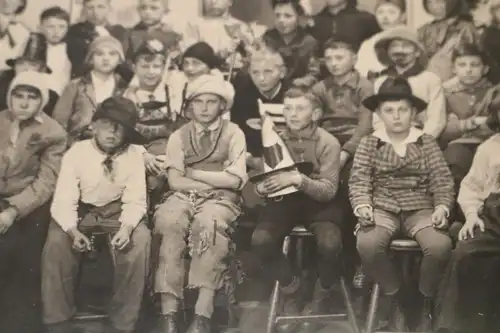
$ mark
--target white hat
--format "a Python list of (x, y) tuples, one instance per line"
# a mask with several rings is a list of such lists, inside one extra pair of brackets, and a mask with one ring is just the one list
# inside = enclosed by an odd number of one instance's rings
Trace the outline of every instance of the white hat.
[(231, 83), (225, 81), (223, 77), (218, 75), (205, 74), (198, 77), (189, 83), (188, 84), (186, 90), (186, 101), (190, 101), (197, 96), (204, 94), (214, 94), (219, 96), (226, 101), (226, 109), (228, 110), (232, 107), (234, 99), (235, 91)]
[(11, 108), (11, 94), (14, 89), (19, 86), (30, 86), (40, 91), (41, 98), (42, 102), (40, 106), (40, 111), (46, 106), (49, 101), (49, 89), (47, 85), (48, 79), (46, 74), (30, 70), (19, 73), (15, 76), (10, 85), (7, 94), (7, 105), (10, 110)]
[(283, 115), (284, 104), (274, 104), (264, 103), (259, 99), (258, 101), (259, 113), (261, 116), (261, 118), (255, 118), (251, 118), (246, 121), (247, 125), (252, 129), (257, 130), (261, 130), (262, 126), (262, 118), (265, 115), (271, 119), (275, 125), (285, 125), (285, 119)]
[[(272, 174), (285, 170), (302, 169), (311, 168), (311, 163), (305, 162), (301, 162), (297, 163), (292, 157), (287, 147), (281, 138), (274, 129), (274, 124), (270, 117), (266, 115), (263, 115), (262, 120), (262, 128), (261, 132), (262, 136), (263, 154), (263, 172), (251, 177), (251, 181), (259, 181)], [(297, 187), (291, 186), (267, 196), (272, 197), (287, 195), (298, 191)]]

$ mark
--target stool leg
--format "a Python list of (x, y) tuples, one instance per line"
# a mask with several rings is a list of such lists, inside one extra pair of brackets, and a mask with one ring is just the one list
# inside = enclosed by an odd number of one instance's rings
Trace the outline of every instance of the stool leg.
[(357, 324), (357, 320), (353, 305), (344, 277), (341, 277), (340, 280), (341, 287), (344, 299), (347, 312), (348, 319), (350, 324), (353, 331), (353, 333), (359, 333), (359, 328)]
[(378, 306), (379, 299), (380, 293), (380, 287), (378, 283), (375, 283), (373, 287), (367, 318), (366, 325), (365, 333), (373, 333)]
[(296, 249), (296, 262), (297, 268), (300, 273), (300, 277), (303, 278), (306, 273), (304, 270), (304, 260), (303, 262), (304, 254), (304, 241), (303, 237), (299, 237), (297, 238)]

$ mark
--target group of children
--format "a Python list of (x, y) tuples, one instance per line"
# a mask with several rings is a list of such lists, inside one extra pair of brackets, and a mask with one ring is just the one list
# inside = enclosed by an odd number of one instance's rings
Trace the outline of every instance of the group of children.
[[(481, 36), (470, 21), (466, 0), (423, 0), (425, 10), (436, 19), (416, 32), (406, 27), (406, 6), (403, 0), (378, 0), (374, 15), (358, 10), (355, 0), (327, 0), (325, 9), (311, 18), (298, 0), (273, 0), (276, 26), (259, 36), (250, 26), (229, 15), (231, 0), (204, 1), (208, 17), (191, 21), (182, 28), (170, 26), (163, 18), (169, 9), (165, 0), (138, 0), (140, 23), (130, 30), (109, 23), (110, 0), (84, 0), (85, 21), (70, 26), (69, 13), (56, 6), (42, 12), (40, 33), (22, 31), (15, 18), (26, 5), (26, 0), (0, 0), (0, 44), (10, 48), (0, 78), (0, 127), (0, 250), (0, 332), (72, 332), (71, 318), (76, 314), (75, 289), (81, 255), (93, 249), (88, 232), (97, 226), (107, 231), (115, 269), (107, 332), (133, 332), (136, 327), (151, 268), (151, 233), (161, 236), (153, 288), (161, 304), (157, 332), (178, 333), (178, 312), (186, 288), (199, 290), (189, 333), (210, 333), (215, 294), (225, 283), (232, 241), (230, 231), (245, 208), (242, 193), (250, 186), (265, 202), (258, 213), (252, 239), (253, 264), (245, 267), (249, 275), (265, 271), (280, 282), (284, 297), (283, 311), (289, 315), (325, 313), (334, 288), (348, 265), (360, 260), (363, 271), (380, 284), (389, 305), (389, 328), (398, 332), (407, 330), (401, 279), (386, 249), (395, 237), (415, 238), (423, 251), (418, 288), (424, 300), (418, 331), (441, 330), (452, 333), (493, 332), (498, 301), (500, 218), (497, 213), (499, 128), (500, 90), (494, 75), (496, 69), (493, 45), (499, 6), (491, 4), (493, 23)], [(283, 240), (297, 224), (313, 232), (317, 244), (318, 274), (310, 302), (304, 304), (304, 282), (279, 251)], [(260, 134), (272, 103), (282, 107), (274, 128), (295, 162), (309, 162), (312, 170), (286, 167), (249, 183), (249, 176), (265, 165), (280, 165), (269, 152), (283, 147), (267, 147)], [(279, 326), (283, 332), (318, 332), (318, 324), (309, 321)], [(359, 259), (346, 255), (354, 231)], [(222, 71), (234, 68), (238, 57), (243, 67), (233, 76), (225, 77)], [(462, 221), (459, 234), (449, 236), (450, 221)], [(273, 195), (291, 187), (293, 194)]]

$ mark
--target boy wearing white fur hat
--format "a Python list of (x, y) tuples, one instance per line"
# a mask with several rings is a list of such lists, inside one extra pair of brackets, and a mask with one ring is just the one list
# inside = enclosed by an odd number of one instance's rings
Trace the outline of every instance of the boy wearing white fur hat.
[(186, 91), (187, 110), (192, 114), (192, 120), (171, 135), (166, 148), (166, 168), (171, 191), (165, 197), (155, 214), (154, 221), (156, 232), (163, 236), (155, 282), (155, 291), (161, 295), (161, 318), (159, 324), (160, 332), (177, 333), (176, 316), (179, 300), (183, 298), (185, 270), (183, 254), (188, 248), (191, 258), (187, 287), (199, 289), (199, 294), (195, 309), (195, 317), (188, 330), (189, 333), (209, 333), (215, 291), (222, 287), (222, 276), (225, 269), (224, 261), (229, 251), (229, 241), (227, 229), (240, 213), (240, 191), (247, 180), (246, 167), (246, 147), (244, 135), (237, 125), (222, 119), (222, 113), (230, 108), (234, 97), (234, 88), (220, 77), (212, 75), (203, 75), (188, 84)]

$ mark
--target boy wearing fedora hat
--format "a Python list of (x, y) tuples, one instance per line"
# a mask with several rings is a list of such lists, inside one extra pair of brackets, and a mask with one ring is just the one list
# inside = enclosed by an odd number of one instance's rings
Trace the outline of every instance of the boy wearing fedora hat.
[(27, 4), (27, 0), (0, 0), (0, 48), (2, 51), (0, 57), (0, 71), (9, 69), (5, 62), (7, 59), (14, 58), (20, 54), (30, 34), (30, 30), (23, 24), (17, 21), (16, 17), (24, 12)]
[[(404, 27), (399, 27), (388, 31), (375, 45), (375, 48), (379, 61), (388, 68), (374, 75), (375, 92), (377, 92), (382, 83), (389, 77), (401, 77), (407, 80), (411, 87), (414, 94), (426, 102), (428, 106), (424, 112), (420, 112), (415, 120), (415, 125), (420, 128), (426, 133), (438, 139), (446, 124), (446, 104), (441, 79), (434, 73), (426, 70), (428, 62), (424, 47), (420, 43), (416, 35), (411, 29)], [(382, 125), (375, 113), (374, 118), (374, 128), (376, 129)]]
[[(30, 33), (22, 51), (16, 58), (7, 59), (6, 63), (10, 68), (0, 74), (0, 110), (4, 110), (7, 106), (7, 92), (11, 82), (16, 75), (24, 71), (31, 70), (46, 74), (52, 73), (51, 69), (47, 66), (47, 41), (44, 35), (39, 33)], [(49, 88), (49, 100), (44, 109), (45, 113), (51, 116), (59, 97), (58, 93)], [(45, 74), (44, 80), (48, 80), (50, 76)]]
[(64, 90), (55, 107), (52, 116), (56, 120), (65, 128), (69, 136), (69, 146), (77, 141), (88, 138), (93, 134), (89, 127), (92, 122), (92, 118), (99, 104), (109, 97), (122, 95), (127, 87), (127, 83), (115, 71), (119, 64), (125, 60), (123, 49), (119, 41), (111, 36), (102, 36), (96, 38), (91, 44), (87, 53), (86, 64), (92, 69), (82, 77), (72, 80)]
[(0, 197), (0, 291), (3, 295), (0, 299), (0, 332), (41, 333), (40, 275), (40, 258), (50, 219), (49, 201), (53, 194), (60, 167), (61, 159), (66, 149), (66, 134), (59, 124), (44, 113), (42, 108), (48, 101), (48, 91), (43, 75), (37, 72), (27, 71), (16, 76), (12, 82), (8, 94), (8, 109), (0, 113), (0, 153), (1, 157), (0, 170), (2, 181)]
[(210, 333), (210, 319), (212, 315), (215, 291), (219, 290), (224, 284), (223, 274), (226, 269), (226, 261), (229, 251), (228, 229), (240, 213), (240, 192), (246, 181), (246, 151), (244, 135), (237, 125), (222, 119), (222, 113), (231, 107), (234, 96), (233, 86), (219, 76), (203, 75), (188, 84), (186, 95), (187, 104), (192, 120), (171, 135), (168, 142), (166, 152), (166, 168), (170, 189), (154, 215), (155, 231), (163, 236), (155, 280), (155, 290), (161, 297), (161, 317), (158, 330), (165, 333), (177, 333), (176, 314), (178, 310), (179, 300), (183, 299), (186, 270), (183, 254), (188, 249), (191, 259), (186, 287), (198, 289), (199, 293), (195, 308), (195, 317), (188, 330), (189, 333)]
[(363, 103), (367, 108), (377, 113), (383, 123), (384, 127), (363, 138), (355, 154), (349, 182), (350, 199), (355, 214), (358, 218), (357, 235), (357, 246), (363, 267), (372, 278), (380, 284), (384, 293), (391, 301), (392, 325), (391, 330), (404, 331), (405, 321), (401, 306), (400, 279), (388, 253), (387, 248), (392, 238), (401, 234), (415, 239), (419, 244), (424, 254), (420, 269), (419, 289), (425, 299), (419, 331), (429, 331), (432, 303), (434, 297), (452, 248), (451, 240), (445, 231), (448, 225), (448, 217), (454, 202), (454, 189), (452, 176), (439, 146), (431, 136), (412, 126), (413, 118), (427, 107), (427, 103), (413, 94), (409, 83), (402, 78), (387, 78), (380, 87), (378, 93), (365, 99)]
[(101, 104), (93, 117), (93, 138), (75, 143), (64, 156), (51, 208), (53, 220), (50, 226), (42, 257), (43, 268), (42, 279), (43, 318), (49, 333), (71, 332), (71, 319), (75, 313), (74, 292), (78, 264), (80, 254), (92, 250), (91, 242), (85, 233), (85, 229), (100, 228), (110, 235), (108, 240), (114, 260), (114, 290), (111, 301), (109, 315), (109, 332), (133, 332), (139, 315), (147, 273), (150, 248), (150, 234), (145, 222), (146, 205), (147, 199), (144, 166), (141, 147), (136, 145), (144, 142), (142, 135), (135, 130), (137, 115), (134, 103), (122, 97), (111, 97)]
[[(259, 214), (257, 226), (252, 236), (252, 249), (263, 265), (271, 270), (271, 278), (279, 280), (285, 297), (283, 310), (287, 315), (310, 314), (323, 314), (326, 310), (326, 302), (332, 294), (332, 288), (342, 273), (341, 259), (343, 219), (339, 202), (334, 199), (338, 189), (340, 166), (340, 144), (336, 138), (318, 125), (321, 115), (321, 105), (316, 96), (300, 88), (292, 88), (284, 94), (284, 115), (286, 127), (280, 134), (285, 146), (291, 154), (293, 161), (312, 164), (312, 170), (307, 170), (299, 164), (296, 169), (279, 169), (280, 159), (277, 163), (268, 157), (273, 146), (264, 148), (264, 163), (276, 169), (270, 173), (259, 175), (251, 178), (257, 182), (256, 191), (267, 199)], [(298, 225), (303, 225), (315, 235), (318, 252), (318, 269), (319, 277), (315, 284), (312, 301), (304, 307), (302, 290), (303, 281), (294, 273), (288, 261), (278, 249), (287, 235)], [(300, 325), (300, 332), (318, 332), (320, 328), (312, 323), (306, 322)], [(296, 325), (282, 325), (281, 330), (290, 332)], [(291, 187), (296, 190), (279, 196), (275, 194)], [(264, 121), (262, 130), (263, 139), (266, 130)]]

